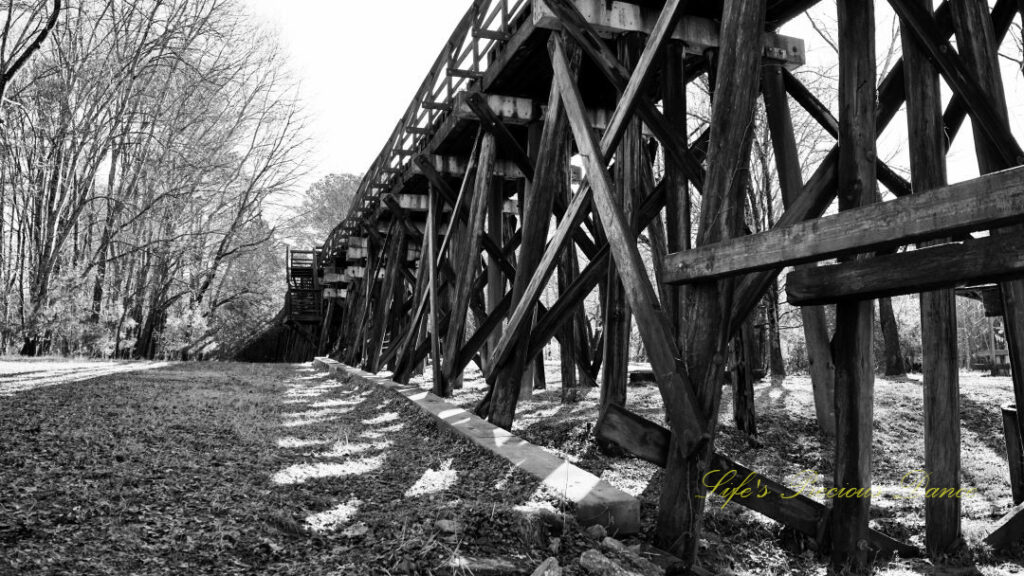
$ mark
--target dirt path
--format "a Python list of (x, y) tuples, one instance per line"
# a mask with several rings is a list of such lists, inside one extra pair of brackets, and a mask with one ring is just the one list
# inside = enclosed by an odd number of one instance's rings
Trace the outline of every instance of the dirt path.
[[(443, 431), (393, 393), (329, 379), (308, 367), (229, 364), (123, 364), (47, 362), (0, 362), (0, 430), (4, 447), (0, 456), (0, 574), (468, 574), (462, 566), (477, 559), (501, 559), (499, 571), (533, 567), (550, 553), (525, 542), (517, 506), (553, 501), (535, 482), (502, 461)], [(566, 559), (580, 555), (569, 535), (560, 549)]]

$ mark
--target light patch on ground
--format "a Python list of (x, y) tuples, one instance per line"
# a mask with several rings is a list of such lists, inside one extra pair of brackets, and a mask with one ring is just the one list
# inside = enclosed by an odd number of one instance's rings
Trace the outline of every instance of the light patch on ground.
[(314, 386), (304, 385), (291, 386), (284, 394), (285, 399), (307, 399), (319, 397), (329, 393), (333, 390), (345, 386), (345, 384), (335, 381), (329, 381), (329, 382)]
[(347, 502), (325, 511), (308, 516), (305, 521), (306, 526), (312, 531), (319, 533), (329, 532), (337, 529), (349, 521), (357, 512), (362, 502), (357, 499), (352, 499)]
[(280, 427), (289, 428), (294, 428), (312, 425), (335, 420), (352, 410), (351, 406), (350, 408), (337, 408), (316, 410), (287, 414), (284, 415), (285, 419), (282, 423)]
[(311, 464), (300, 464), (291, 466), (274, 474), (272, 481), (276, 484), (283, 485), (303, 483), (312, 479), (341, 477), (364, 474), (380, 468), (384, 461), (383, 457), (371, 457), (339, 463), (330, 463), (326, 462)]
[(376, 417), (369, 419), (363, 420), (361, 424), (368, 425), (377, 425), (395, 421), (399, 419), (399, 414), (396, 412), (387, 412)]
[(303, 439), (289, 436), (276, 439), (276, 445), (281, 448), (301, 448), (320, 445), (327, 443), (327, 440), (307, 439)]
[(317, 454), (318, 458), (343, 458), (373, 450), (385, 450), (393, 444), (389, 441), (383, 441), (363, 443), (351, 443), (347, 441), (337, 442), (332, 446), (330, 450)]
[(361, 437), (372, 439), (378, 439), (383, 438), (392, 433), (402, 430), (405, 425), (401, 423), (398, 423), (391, 426), (380, 428), (374, 431), (365, 431), (360, 434)]
[(326, 400), (315, 402), (309, 405), (312, 408), (326, 408), (349, 407), (355, 406), (364, 401), (369, 395), (367, 394), (357, 396), (352, 399), (346, 399)]
[(415, 483), (403, 494), (408, 498), (437, 493), (446, 490), (455, 484), (458, 476), (457, 471), (451, 468), (452, 460), (448, 459), (442, 465), (439, 470), (427, 469)]
[(146, 371), (170, 366), (168, 362), (72, 362), (62, 361), (48, 362), (0, 361), (0, 397), (11, 396), (16, 393), (63, 384), (72, 383), (118, 374)]

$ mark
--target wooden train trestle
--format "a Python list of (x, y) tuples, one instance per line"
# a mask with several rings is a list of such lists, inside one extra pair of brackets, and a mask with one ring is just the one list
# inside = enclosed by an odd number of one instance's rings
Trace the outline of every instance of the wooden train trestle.
[[(789, 299), (813, 319), (814, 305), (837, 303), (834, 390), (816, 390), (819, 416), (835, 416), (835, 487), (870, 488), (872, 427), (871, 300), (880, 296), (922, 292), (926, 464), (933, 486), (959, 488), (959, 412), (953, 287), (990, 281), (1001, 282), (1017, 404), (1024, 405), (1024, 288), (1019, 227), (1024, 201), (1024, 154), (1010, 133), (996, 52), (1019, 6), (1014, 0), (1000, 0), (991, 13), (982, 0), (953, 0), (932, 11), (930, 0), (888, 0), (902, 21), (904, 58), (880, 81), (876, 76), (873, 3), (868, 0), (839, 0), (839, 118), (835, 118), (789, 71), (803, 63), (803, 43), (773, 31), (815, 4), (814, 0), (730, 0), (687, 3), (683, 0), (477, 0), (466, 14), (363, 181), (353, 210), (328, 238), (319, 259), (324, 289), (323, 351), (374, 372), (387, 367), (404, 383), (430, 359), (435, 393), (451, 395), (469, 362), (479, 363), (491, 388), (477, 410), (499, 426), (510, 427), (519, 397), (530, 393), (539, 354), (552, 337), (560, 344), (565, 397), (602, 375), (599, 437), (666, 467), (657, 532), (658, 543), (692, 564), (695, 558), (705, 489), (700, 480), (709, 467), (743, 468), (713, 449), (727, 345), (784, 267), (838, 258), (839, 264), (798, 266), (787, 280)], [(864, 568), (873, 552), (916, 551), (867, 527), (870, 498), (837, 498), (827, 507), (805, 498), (782, 499), (785, 487), (771, 483), (771, 495), (742, 503), (830, 545), (834, 567)], [(764, 99), (786, 210), (769, 232), (741, 237), (753, 114), (758, 96)], [(624, 410), (630, 316), (636, 322), (665, 404), (670, 430)], [(788, 98), (792, 97), (839, 140), (806, 182), (797, 156)], [(908, 108), (912, 182), (906, 182), (876, 157), (876, 139), (905, 102)], [(947, 187), (944, 152), (967, 116), (971, 117), (982, 178)], [(930, 553), (950, 552), (961, 545), (958, 498), (927, 500), (926, 543)], [(714, 90), (710, 128), (688, 142), (686, 83), (706, 73)], [(1018, 505), (988, 537), (995, 546), (1020, 537), (1024, 514)], [(583, 313), (582, 301), (600, 284), (604, 318), (596, 331)], [(648, 229), (657, 263), (653, 283), (636, 247), (639, 232)], [(943, 112), (938, 95), (941, 77), (955, 94)], [(557, 300), (548, 308), (539, 296), (551, 282), (557, 285)], [(699, 217), (691, 224), (690, 188), (701, 194)], [(900, 198), (879, 204), (879, 181)], [(585, 170), (578, 187), (572, 180), (574, 156)], [(664, 174), (654, 177), (654, 157), (664, 157)], [(837, 197), (840, 213), (821, 217)], [(893, 248), (911, 244), (920, 248), (897, 253)]]

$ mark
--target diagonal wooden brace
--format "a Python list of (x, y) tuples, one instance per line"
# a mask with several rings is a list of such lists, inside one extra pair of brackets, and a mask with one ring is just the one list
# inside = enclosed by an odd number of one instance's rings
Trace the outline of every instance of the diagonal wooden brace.
[(562, 98), (576, 142), (584, 161), (593, 191), (593, 198), (609, 241), (610, 250), (626, 290), (626, 295), (650, 358), (662, 396), (672, 418), (672, 425), (682, 452), (688, 456), (710, 439), (705, 415), (701, 414), (692, 385), (682, 365), (669, 319), (659, 307), (654, 291), (620, 209), (614, 200), (611, 181), (605, 165), (604, 155), (587, 120), (578, 88), (572, 80), (560, 39), (554, 36), (552, 56), (555, 81)]

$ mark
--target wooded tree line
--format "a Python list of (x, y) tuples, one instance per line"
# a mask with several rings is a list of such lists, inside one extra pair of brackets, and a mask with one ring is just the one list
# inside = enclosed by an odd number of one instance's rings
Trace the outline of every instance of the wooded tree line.
[[(83, 354), (120, 357), (193, 357), (224, 352), (251, 335), (280, 308), (284, 291), (282, 249), (264, 210), (268, 197), (292, 189), (303, 172), (304, 123), (275, 38), (257, 26), (235, 0), (77, 0), (64, 6), (54, 0), (4, 1), (0, 66), (6, 84), (0, 116), (0, 352)], [(10, 79), (6, 73), (43, 29), (56, 4), (57, 12), (49, 36)]]

